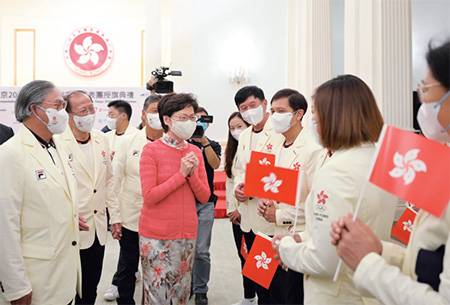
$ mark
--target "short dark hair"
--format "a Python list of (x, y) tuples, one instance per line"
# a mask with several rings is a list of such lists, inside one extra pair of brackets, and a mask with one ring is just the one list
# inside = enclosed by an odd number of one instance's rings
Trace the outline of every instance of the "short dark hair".
[(198, 104), (195, 97), (191, 94), (181, 93), (179, 94), (173, 93), (165, 95), (159, 102), (158, 105), (158, 111), (161, 124), (165, 132), (168, 132), (168, 126), (164, 122), (164, 115), (170, 117), (176, 112), (185, 108), (189, 106), (193, 106), (194, 113), (196, 113), (198, 108)]
[(132, 107), (131, 106), (127, 101), (123, 100), (115, 100), (110, 102), (109, 102), (107, 106), (109, 107), (113, 107), (119, 111), (119, 113), (126, 113), (128, 120), (131, 120), (132, 111)]
[(428, 51), (426, 57), (427, 63), (434, 78), (440, 83), (448, 90), (450, 89), (450, 41), (445, 42), (442, 46), (434, 47), (433, 48), (431, 40), (428, 46)]
[(93, 104), (94, 102), (91, 96), (86, 92), (82, 90), (76, 90), (74, 91), (73, 91), (64, 96), (64, 100), (67, 102), (66, 109), (67, 112), (70, 113), (72, 112), (72, 107), (70, 101), (70, 99), (73, 95), (78, 93), (86, 95), (91, 101)]
[(344, 148), (349, 148), (358, 146), (364, 142), (377, 142), (383, 125), (383, 119), (373, 94), (368, 85), (359, 78), (352, 75), (341, 75), (326, 82), (317, 88), (314, 95), (314, 110), (318, 117), (318, 124), (320, 128), (320, 136), (323, 146), (332, 151)]
[(209, 115), (209, 113), (207, 111), (204, 107), (199, 106), (196, 112), (196, 113), (203, 112), (207, 114), (205, 115)]
[(302, 94), (297, 91), (292, 89), (286, 88), (287, 89), (282, 89), (276, 92), (274, 96), (273, 96), (271, 100), (271, 105), (274, 100), (276, 100), (282, 98), (288, 98), (289, 106), (295, 111), (296, 111), (300, 109), (304, 110), (305, 115), (308, 107), (307, 102), (305, 98)]
[(239, 110), (240, 103), (241, 104), (247, 100), (250, 96), (254, 96), (256, 98), (260, 99), (261, 101), (265, 100), (265, 98), (264, 93), (262, 89), (256, 86), (246, 86), (242, 88), (236, 93), (236, 94), (234, 98), (235, 99), (235, 103)]
[(144, 101), (143, 108), (144, 112), (147, 109), (150, 104), (157, 102), (162, 98), (162, 96), (158, 94), (151, 94), (151, 95), (147, 97)]

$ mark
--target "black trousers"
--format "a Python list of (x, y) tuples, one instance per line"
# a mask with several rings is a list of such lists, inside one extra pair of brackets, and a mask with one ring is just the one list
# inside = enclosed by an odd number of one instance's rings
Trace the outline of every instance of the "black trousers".
[(101, 277), (104, 255), (105, 250), (105, 246), (100, 245), (96, 234), (95, 239), (93, 244), (90, 248), (86, 249), (80, 250), (80, 256), (82, 272), (82, 299), (77, 293), (75, 300), (75, 304), (94, 304), (97, 296), (97, 287)]
[(139, 251), (139, 236), (138, 232), (135, 232), (122, 227), (122, 237), (120, 241), (120, 251), (118, 264), (116, 273), (114, 275), (112, 284), (118, 287), (119, 297), (117, 301), (118, 304), (135, 304), (134, 297), (136, 278), (135, 274), (138, 270), (139, 260), (140, 256)]
[[(241, 250), (243, 234), (244, 233), (241, 229), (239, 225), (232, 224), (233, 234), (237, 250), (241, 263), (241, 271), (245, 263), (245, 259), (244, 258), (241, 254)], [(244, 298), (249, 299), (254, 298), (256, 294), (256, 283), (249, 279), (243, 275), (242, 274), (243, 279), (244, 293)]]

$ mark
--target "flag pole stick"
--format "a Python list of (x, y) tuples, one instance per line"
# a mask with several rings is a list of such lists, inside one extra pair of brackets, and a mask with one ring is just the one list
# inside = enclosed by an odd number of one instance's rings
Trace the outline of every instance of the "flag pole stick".
[(296, 194), (295, 204), (296, 210), (294, 219), (294, 223), (291, 234), (292, 236), (292, 238), (295, 234), (297, 222), (297, 219), (300, 206), (300, 201), (299, 203), (301, 196), (301, 188), (303, 177), (303, 170), (300, 169), (298, 175), (298, 180)]
[[(374, 167), (380, 150), (380, 148), (383, 142), (388, 125), (384, 124), (379, 138), (378, 143), (380, 143), (376, 148), (376, 149), (369, 172), (367, 178), (366, 178), (362, 189), (353, 215), (352, 221), (355, 221), (359, 212), (363, 196)], [(333, 278), (333, 282), (335, 282), (336, 281), (342, 267), (343, 260), (340, 258)]]

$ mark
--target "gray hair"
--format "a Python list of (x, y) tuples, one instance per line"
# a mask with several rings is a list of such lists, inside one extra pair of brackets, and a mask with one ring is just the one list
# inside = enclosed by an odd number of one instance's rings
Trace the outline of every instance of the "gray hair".
[(22, 122), (26, 119), (31, 116), (32, 113), (30, 109), (31, 105), (35, 104), (39, 104), (43, 102), (47, 94), (51, 91), (56, 90), (56, 88), (54, 84), (48, 81), (40, 80), (35, 80), (22, 87), (20, 91), (16, 100), (15, 107), (15, 114), (17, 121)]
[(145, 112), (146, 110), (150, 104), (155, 103), (153, 102), (158, 102), (162, 97), (162, 95), (156, 94), (152, 94), (146, 98), (144, 102), (143, 109)]

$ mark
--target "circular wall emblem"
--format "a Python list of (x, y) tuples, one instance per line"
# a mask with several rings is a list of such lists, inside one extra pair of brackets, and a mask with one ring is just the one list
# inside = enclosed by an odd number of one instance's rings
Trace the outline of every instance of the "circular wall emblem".
[(112, 61), (114, 52), (111, 40), (105, 33), (98, 29), (91, 27), (85, 27), (75, 30), (67, 39), (64, 46), (64, 58), (69, 67), (77, 74), (88, 77), (98, 75), (104, 72), (110, 65)]

